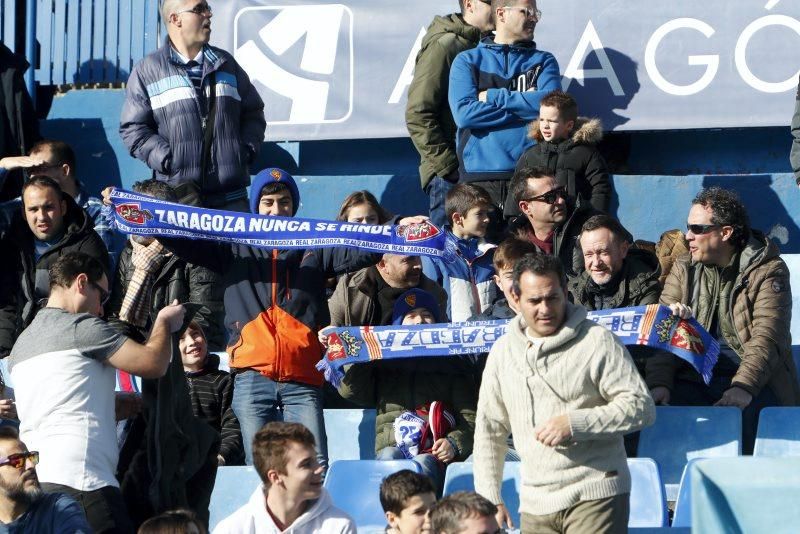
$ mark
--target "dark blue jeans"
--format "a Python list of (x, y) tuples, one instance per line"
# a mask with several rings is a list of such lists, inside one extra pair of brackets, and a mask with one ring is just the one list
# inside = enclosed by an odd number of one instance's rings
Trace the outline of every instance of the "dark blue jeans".
[(276, 382), (255, 371), (245, 371), (236, 374), (235, 378), (232, 408), (240, 424), (247, 465), (253, 465), (252, 446), (254, 436), (266, 423), (274, 421), (283, 421), (300, 423), (307, 427), (315, 437), (318, 461), (327, 470), (327, 441), (323, 416), (322, 388), (295, 382)]
[(429, 206), (429, 218), (436, 226), (441, 228), (445, 224), (452, 225), (452, 221), (447, 221), (445, 209), (445, 202), (447, 193), (455, 186), (455, 184), (435, 175), (425, 188), (425, 192), (428, 194), (430, 203)]

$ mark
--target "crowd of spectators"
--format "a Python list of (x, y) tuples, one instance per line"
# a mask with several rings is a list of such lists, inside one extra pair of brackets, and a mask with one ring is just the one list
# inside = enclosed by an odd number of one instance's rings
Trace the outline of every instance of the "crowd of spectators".
[[(401, 471), (384, 479), (379, 495), (390, 533), (495, 532), (512, 521), (499, 492), (503, 462), (519, 460), (526, 483), (521, 493), (522, 532), (620, 532), (628, 522), (630, 478), (625, 457), (636, 453), (635, 432), (653, 422), (656, 404), (735, 406), (742, 410), (745, 453), (751, 452), (760, 409), (800, 403), (800, 391), (790, 340), (791, 294), (788, 269), (773, 241), (752, 227), (745, 207), (733, 192), (717, 187), (702, 190), (686, 209), (686, 230), (667, 231), (659, 244), (638, 241), (609, 211), (613, 183), (598, 144), (603, 134), (599, 120), (579, 116), (576, 99), (560, 90), (559, 64), (532, 40), (542, 16), (534, 0), (459, 0), (460, 12), (433, 19), (418, 55), (406, 113), (409, 134), (420, 155), (420, 183), (430, 199), (429, 213), (391, 215), (370, 191), (355, 191), (345, 199), (335, 220), (372, 225), (419, 223), (429, 217), (444, 234), (451, 257), (376, 254), (353, 248), (278, 249), (172, 237), (114, 234), (100, 199), (89, 194), (78, 177), (76, 155), (64, 140), (13, 143), (0, 160), (0, 185), (22, 170), (25, 178), (14, 198), (0, 205), (0, 357), (6, 357), (14, 391), (0, 383), (0, 532), (205, 532), (215, 472), (222, 466), (253, 465), (263, 483), (240, 509), (217, 526), (216, 532), (355, 532), (355, 525), (321, 486), (329, 464), (323, 408), (355, 405), (376, 409), (376, 459), (412, 459), (422, 472)], [(134, 183), (133, 191), (161, 200), (270, 217), (297, 217), (302, 202), (294, 176), (273, 166), (249, 176), (266, 130), (264, 103), (232, 54), (208, 44), (213, 11), (204, 0), (163, 0), (161, 12), (169, 38), (130, 72), (119, 132), (131, 155), (147, 163), (154, 177)], [(315, 366), (325, 354), (333, 328), (440, 324), (484, 320), (508, 320), (508, 331), (487, 354), (395, 359), (348, 366), (337, 388), (329, 387)], [(692, 366), (670, 353), (640, 346), (625, 348), (613, 334), (587, 319), (587, 312), (661, 303), (684, 320), (693, 317), (720, 342), (720, 356), (708, 385)], [(473, 460), (477, 493), (456, 493), (439, 501), (447, 464)], [(231, 372), (221, 371), (219, 353), (226, 353)], [(399, 430), (400, 422), (413, 429), (413, 440)]]

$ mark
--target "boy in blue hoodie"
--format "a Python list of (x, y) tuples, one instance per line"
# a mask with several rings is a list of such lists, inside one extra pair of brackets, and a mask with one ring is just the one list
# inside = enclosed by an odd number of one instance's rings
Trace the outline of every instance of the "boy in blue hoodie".
[(447, 313), (451, 322), (465, 321), (474, 315), (481, 313), (491, 305), (497, 290), (493, 280), (495, 272), (492, 262), (494, 245), (485, 242), (483, 238), (489, 225), (492, 200), (486, 190), (474, 184), (458, 184), (447, 193), (445, 205), (446, 217), (451, 225), (445, 227), (447, 238), (454, 246), (456, 253), (453, 258), (422, 257), (422, 266), (424, 275), (443, 286), (448, 296)]

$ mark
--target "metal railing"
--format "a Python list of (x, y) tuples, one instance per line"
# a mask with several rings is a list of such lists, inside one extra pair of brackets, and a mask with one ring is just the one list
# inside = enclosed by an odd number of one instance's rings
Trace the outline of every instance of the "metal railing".
[[(36, 57), (26, 57), (35, 67), (35, 81), (42, 85), (120, 84), (125, 82), (133, 65), (159, 46), (163, 33), (158, 12), (158, 0), (27, 0), (35, 2), (35, 19)], [(25, 54), (25, 48), (19, 49), (19, 33), (25, 31), (25, 25), (20, 25), (19, 11), (25, 9), (25, 3), (14, 0), (0, 0), (0, 40), (17, 53)]]

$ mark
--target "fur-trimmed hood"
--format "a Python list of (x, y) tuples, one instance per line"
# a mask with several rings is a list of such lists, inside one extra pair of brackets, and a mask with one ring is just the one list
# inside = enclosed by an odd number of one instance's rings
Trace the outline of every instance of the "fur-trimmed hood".
[[(603, 136), (603, 130), (601, 120), (597, 118), (577, 117), (570, 140), (575, 144), (595, 144), (599, 143)], [(539, 120), (533, 120), (528, 127), (528, 137), (534, 140), (538, 143), (544, 142), (539, 126)]]

